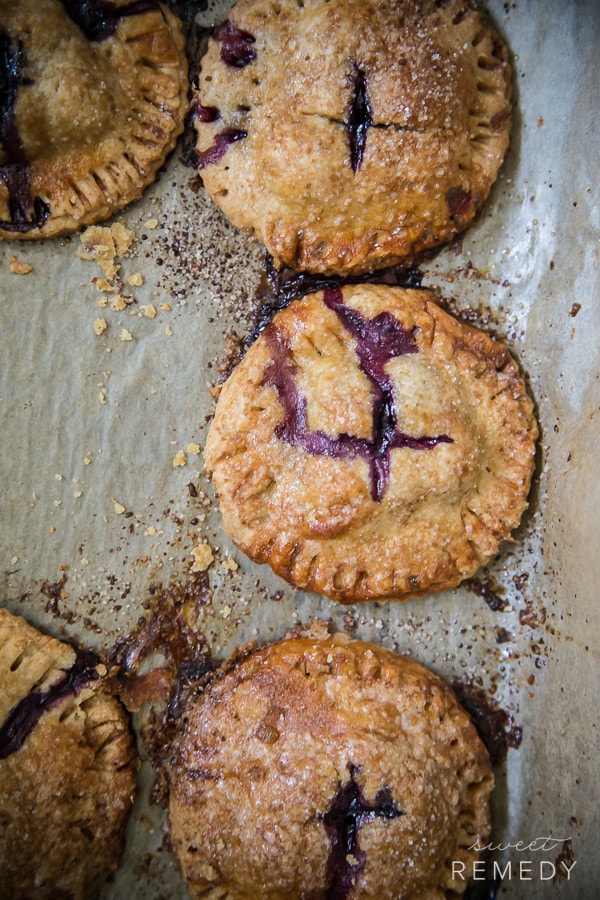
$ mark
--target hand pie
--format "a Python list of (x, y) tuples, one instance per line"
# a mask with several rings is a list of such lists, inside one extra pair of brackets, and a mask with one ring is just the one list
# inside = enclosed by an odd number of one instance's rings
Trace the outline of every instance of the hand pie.
[(291, 584), (345, 602), (416, 597), (455, 586), (491, 558), (517, 525), (527, 504), (537, 434), (532, 405), (516, 365), (505, 347), (484, 333), (457, 321), (435, 304), (430, 292), (375, 285), (332, 287), (298, 300), (276, 315), (223, 386), (205, 446), (205, 461), (219, 496), (224, 530), (250, 558), (269, 565)]
[(181, 718), (166, 767), (169, 790), (169, 838), (192, 897), (267, 898), (370, 898), (377, 899), (462, 897), (477, 854), (474, 846), (484, 844), (490, 828), (488, 799), (494, 782), (488, 755), (472, 723), (449, 687), (420, 664), (382, 648), (338, 635), (321, 639), (293, 638), (250, 652), (210, 676), (191, 699)]
[(0, 864), (2, 897), (66, 897), (84, 900), (94, 895), (110, 873), (116, 869), (124, 842), (124, 832), (135, 786), (136, 756), (124, 709), (105, 689), (101, 667), (94, 655), (40, 633), (22, 619), (0, 609)]
[(105, 219), (138, 197), (151, 182), (182, 131), (188, 104), (187, 63), (179, 20), (155, 0), (0, 0), (0, 81), (3, 85), (0, 100), (0, 239), (34, 239), (65, 233)]
[(277, 263), (315, 273), (361, 273), (413, 259), (417, 253), (441, 244), (468, 226), (487, 197), (507, 149), (511, 124), (510, 75), (507, 51), (497, 34), (466, 0), (239, 0), (226, 21), (215, 31), (202, 62), (195, 111), (199, 170), (207, 191), (235, 225), (261, 240)]

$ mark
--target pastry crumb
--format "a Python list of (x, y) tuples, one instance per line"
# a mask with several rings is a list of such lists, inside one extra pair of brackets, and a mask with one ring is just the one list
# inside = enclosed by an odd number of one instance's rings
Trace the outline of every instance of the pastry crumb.
[(181, 450), (176, 453), (172, 463), (173, 467), (181, 467), (187, 465), (187, 457), (184, 451)]
[(124, 506), (112, 497), (111, 499), (113, 503), (114, 510), (117, 515), (122, 515), (125, 511), (125, 506)]
[(149, 526), (145, 529), (144, 534), (146, 536), (157, 536), (158, 532), (155, 526)]
[(27, 274), (31, 272), (33, 267), (28, 263), (22, 260), (17, 259), (17, 257), (13, 255), (9, 262), (9, 269), (11, 273), (22, 275)]
[(132, 286), (141, 286), (143, 283), (143, 278), (142, 273), (138, 272), (131, 275), (127, 277), (127, 283)]
[(190, 455), (195, 456), (199, 456), (201, 449), (199, 443), (191, 442), (187, 444), (187, 451)]
[(101, 335), (107, 328), (107, 321), (103, 318), (98, 318), (94, 320), (93, 327), (94, 332), (98, 335)]
[(150, 230), (153, 230), (157, 228), (158, 224), (158, 220), (155, 218), (151, 218), (144, 223), (144, 227)]
[(194, 558), (194, 561), (191, 567), (191, 572), (202, 572), (209, 568), (214, 560), (214, 555), (211, 548), (208, 544), (201, 544), (193, 548), (192, 554)]
[(226, 570), (233, 572), (238, 570), (239, 566), (237, 562), (233, 558), (227, 557), (221, 561), (221, 567)]
[(157, 314), (156, 308), (152, 304), (148, 304), (141, 307), (144, 316), (151, 319), (155, 318)]
[(127, 342), (133, 341), (133, 337), (130, 331), (126, 328), (122, 328), (119, 337), (120, 341)]

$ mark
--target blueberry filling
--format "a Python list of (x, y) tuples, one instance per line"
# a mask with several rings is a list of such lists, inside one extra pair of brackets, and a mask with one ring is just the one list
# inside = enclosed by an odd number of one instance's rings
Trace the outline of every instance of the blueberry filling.
[(419, 352), (412, 333), (406, 331), (391, 313), (383, 312), (371, 319), (365, 319), (360, 312), (344, 305), (341, 287), (329, 287), (322, 292), (325, 306), (335, 312), (348, 332), (355, 338), (359, 366), (371, 383), (373, 398), (373, 427), (371, 439), (366, 439), (344, 433), (332, 437), (319, 430), (309, 429), (307, 418), (307, 403), (298, 390), (295, 377), (296, 367), (290, 358), (289, 351), (276, 329), (271, 326), (265, 330), (265, 338), (269, 344), (273, 361), (263, 380), (263, 384), (274, 387), (285, 412), (284, 417), (276, 427), (275, 434), (281, 440), (300, 447), (313, 455), (325, 455), (335, 458), (351, 459), (360, 456), (368, 462), (370, 469), (370, 493), (374, 502), (381, 502), (389, 482), (391, 449), (396, 448), (408, 448), (414, 450), (429, 450), (441, 443), (453, 443), (448, 435), (428, 436), (412, 436), (398, 430), (392, 383), (384, 368), (391, 358)]
[(247, 132), (243, 130), (228, 127), (215, 135), (212, 145), (204, 151), (197, 151), (197, 155), (198, 169), (200, 170), (211, 164), (216, 164), (222, 159), (230, 145), (235, 142), (247, 138)]
[(364, 867), (366, 855), (359, 845), (359, 828), (377, 818), (390, 820), (405, 814), (394, 804), (389, 787), (380, 789), (372, 803), (367, 801), (356, 778), (358, 767), (349, 763), (350, 780), (339, 786), (328, 811), (323, 817), (325, 829), (331, 844), (330, 852), (327, 864), (325, 897), (329, 900), (345, 900), (353, 890), (358, 876)]
[(215, 106), (204, 106), (198, 101), (194, 106), (193, 110), (195, 118), (199, 121), (205, 123), (210, 123), (220, 119), (220, 110)]
[(0, 181), (7, 189), (10, 221), (0, 220), (0, 227), (5, 231), (23, 233), (35, 228), (41, 228), (49, 215), (51, 209), (39, 197), (33, 198), (30, 189), (30, 168), (23, 147), (16, 119), (16, 106), (20, 86), (32, 84), (24, 74), (27, 62), (23, 44), (19, 41), (14, 41), (6, 31), (0, 29), (0, 142), (8, 158), (8, 162), (0, 166)]
[(353, 93), (347, 127), (352, 171), (357, 172), (362, 163), (369, 128), (373, 125), (370, 103), (366, 86), (366, 78), (363, 71), (353, 64)]
[(256, 51), (252, 46), (255, 42), (255, 36), (235, 25), (231, 20), (227, 20), (215, 31), (215, 40), (221, 44), (220, 53), (221, 58), (225, 64), (235, 68), (243, 68), (252, 63), (256, 58)]
[(65, 670), (62, 678), (45, 691), (32, 691), (19, 702), (11, 711), (0, 729), (0, 759), (4, 759), (21, 748), (25, 741), (45, 712), (51, 709), (71, 695), (75, 695), (91, 681), (99, 678), (96, 669), (99, 659), (90, 651), (76, 651), (76, 659), (70, 670)]
[(446, 194), (446, 198), (448, 205), (450, 216), (462, 215), (472, 210), (473, 202), (471, 194), (460, 187), (455, 187), (448, 190)]
[(159, 9), (158, 0), (137, 0), (124, 6), (117, 6), (109, 0), (61, 0), (66, 13), (79, 28), (89, 42), (101, 42), (113, 36), (121, 18), (140, 14)]

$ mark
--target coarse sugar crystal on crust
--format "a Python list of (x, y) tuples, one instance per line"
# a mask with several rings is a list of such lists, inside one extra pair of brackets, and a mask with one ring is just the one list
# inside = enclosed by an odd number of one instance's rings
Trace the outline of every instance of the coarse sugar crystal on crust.
[(218, 493), (224, 530), (249, 557), (270, 567), (293, 585), (345, 602), (416, 597), (457, 585), (492, 557), (518, 524), (525, 509), (533, 469), (537, 429), (530, 399), (516, 364), (502, 343), (444, 313), (429, 292), (371, 284), (328, 288), (297, 301), (278, 313), (222, 387), (205, 446), (205, 462)]
[(199, 169), (208, 193), (234, 223), (261, 241), (276, 261), (294, 269), (322, 273), (362, 273), (414, 258), (420, 252), (439, 245), (467, 227), (489, 194), (508, 146), (511, 123), (511, 75), (507, 49), (481, 14), (465, 0), (238, 0), (226, 21), (216, 30), (202, 60), (195, 109)]
[(448, 685), (418, 663), (375, 645), (336, 635), (316, 638), (295, 636), (246, 653), (211, 675), (187, 701), (165, 764), (169, 794), (168, 817), (170, 842), (192, 898), (206, 897), (245, 900), (288, 898), (370, 898), (374, 900), (441, 899), (463, 896), (479, 847), (485, 844), (490, 830), (489, 796), (494, 783), (489, 757), (473, 725)]
[(105, 219), (137, 198), (152, 180), (181, 133), (189, 105), (187, 67), (183, 34), (178, 18), (156, 0), (0, 0), (0, 239), (36, 239), (69, 232)]
[(82, 900), (92, 897), (117, 866), (124, 844), (125, 827), (133, 799), (137, 759), (125, 710), (106, 688), (104, 668), (93, 654), (79, 650), (35, 629), (24, 620), (0, 608), (0, 898), (29, 898), (66, 897)]

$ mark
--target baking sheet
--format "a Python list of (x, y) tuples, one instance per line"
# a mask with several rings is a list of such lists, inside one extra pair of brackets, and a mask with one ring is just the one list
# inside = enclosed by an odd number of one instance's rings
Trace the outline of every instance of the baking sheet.
[[(600, 6), (595, 0), (493, 2), (484, 5), (510, 46), (514, 61), (515, 124), (511, 148), (498, 182), (478, 221), (461, 239), (422, 266), (425, 286), (436, 286), (455, 308), (504, 339), (522, 364), (536, 402), (542, 433), (531, 508), (511, 545), (478, 577), (505, 606), (494, 611), (474, 589), (460, 588), (419, 601), (342, 607), (317, 596), (295, 592), (266, 569), (250, 563), (222, 533), (213, 493), (194, 445), (203, 445), (215, 399), (211, 396), (236, 335), (243, 339), (249, 328), (262, 269), (262, 251), (229, 225), (205, 195), (178, 149), (142, 200), (117, 217), (136, 235), (129, 253), (120, 260), (126, 308), (100, 307), (102, 271), (96, 262), (78, 258), (79, 235), (35, 245), (5, 241), (0, 247), (0, 302), (2, 454), (0, 460), (1, 593), (7, 608), (54, 634), (106, 649), (131, 632), (165, 585), (193, 580), (194, 549), (206, 542), (214, 556), (196, 623), (218, 659), (247, 639), (270, 640), (317, 616), (355, 635), (412, 655), (450, 681), (480, 685), (523, 739), (498, 769), (494, 803), (494, 842), (514, 845), (497, 854), (505, 872), (501, 897), (596, 898), (598, 878), (598, 669), (600, 638), (595, 606), (600, 576), (600, 494), (597, 422), (600, 406), (597, 352), (600, 317), (598, 282), (599, 209), (597, 184)], [(163, 811), (149, 800), (153, 772), (145, 763), (122, 866), (102, 894), (106, 898), (182, 898), (187, 896), (163, 844)], [(223, 17), (225, 5), (208, 7), (198, 18), (207, 25)], [(551, 879), (561, 853), (571, 867), (570, 878)], [(12, 256), (33, 268), (23, 276), (9, 271)]]

